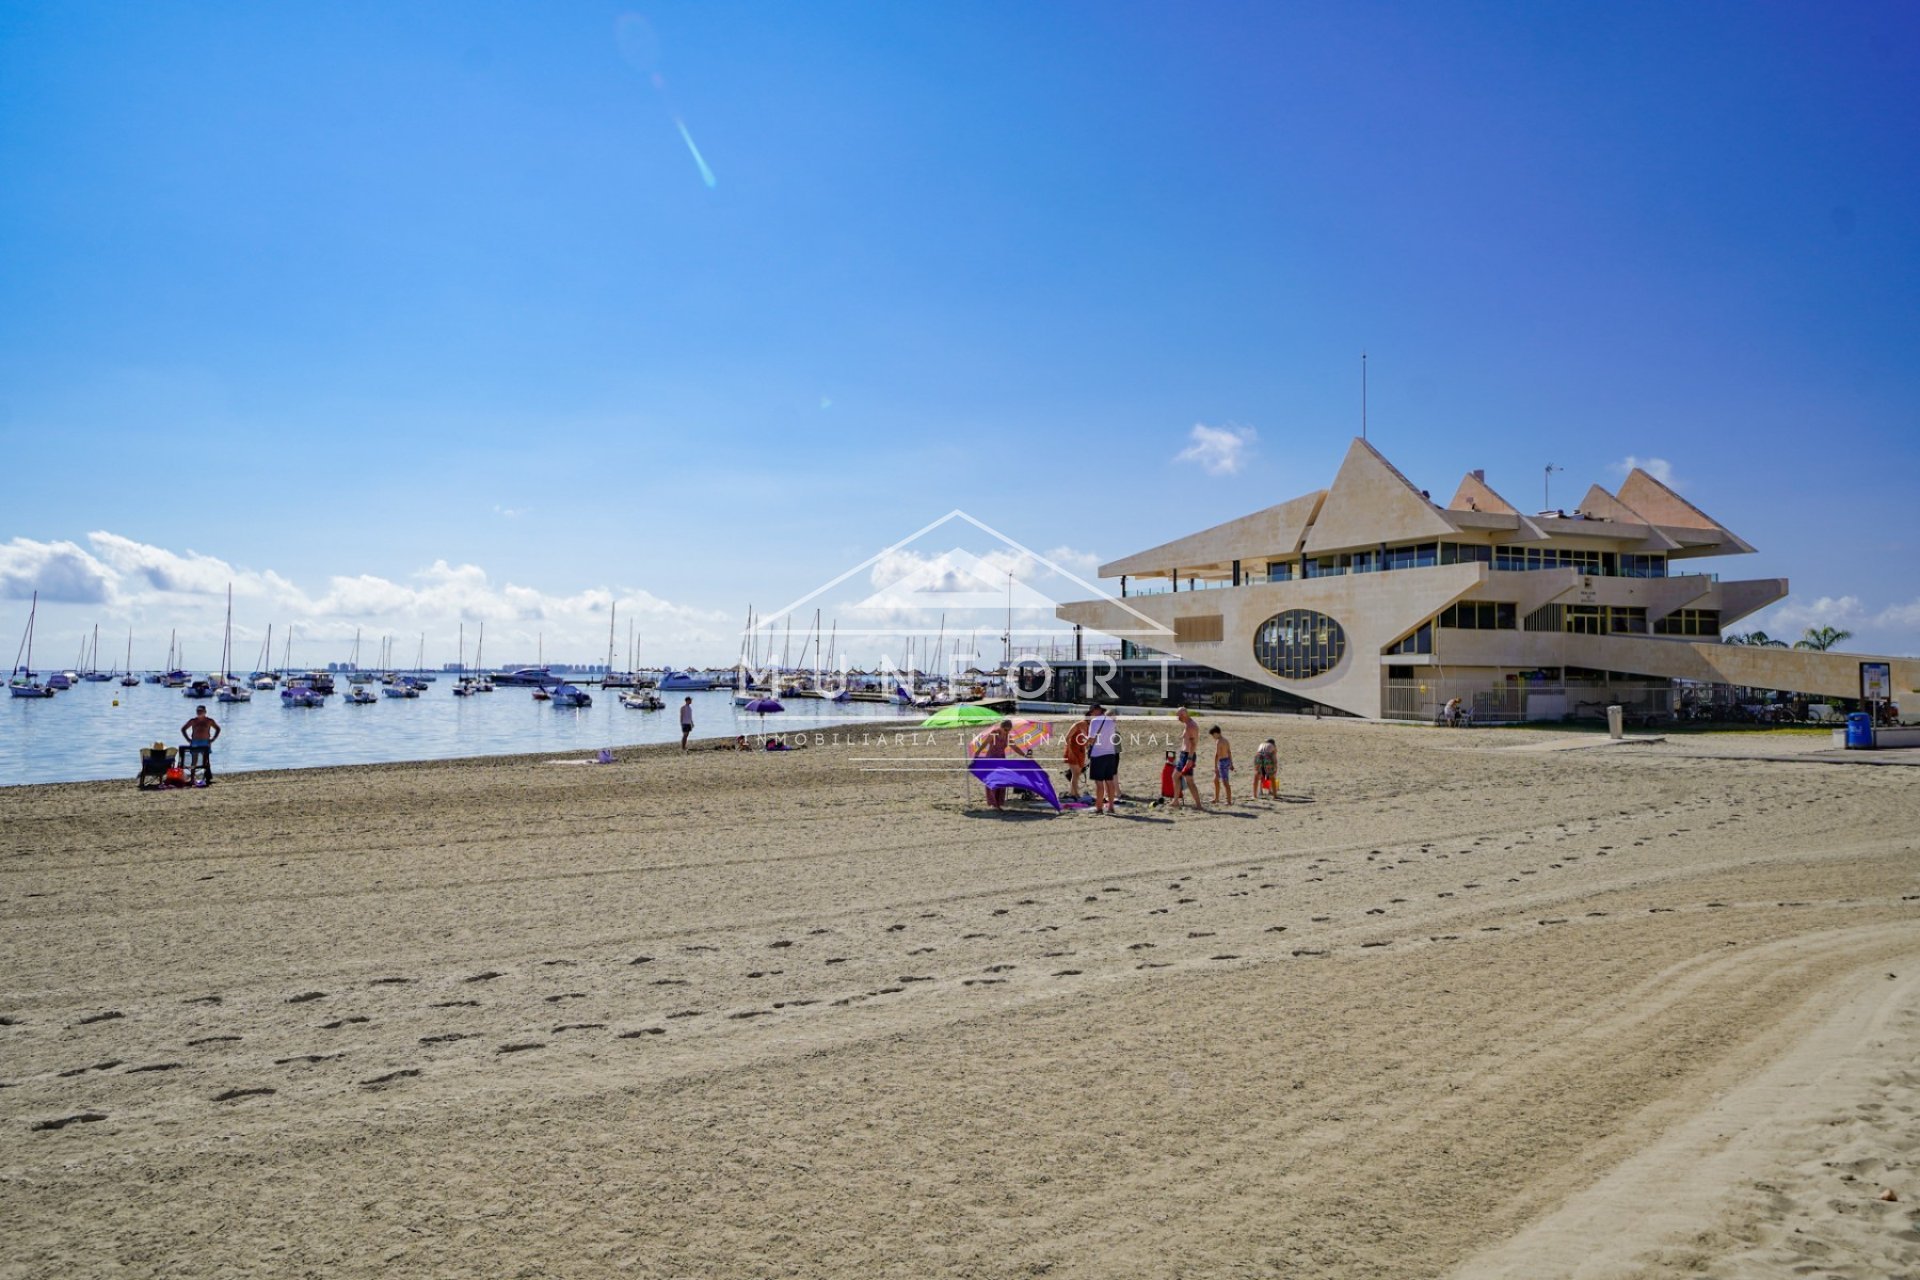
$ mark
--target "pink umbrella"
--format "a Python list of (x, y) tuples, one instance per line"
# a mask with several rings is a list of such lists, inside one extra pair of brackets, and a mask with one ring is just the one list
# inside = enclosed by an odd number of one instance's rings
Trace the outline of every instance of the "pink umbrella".
[[(1008, 744), (1010, 749), (1028, 753), (1034, 748), (1051, 740), (1053, 733), (1052, 725), (1025, 719), (1013, 719)], [(991, 727), (972, 738), (972, 751), (976, 754), (983, 748), (993, 731)]]

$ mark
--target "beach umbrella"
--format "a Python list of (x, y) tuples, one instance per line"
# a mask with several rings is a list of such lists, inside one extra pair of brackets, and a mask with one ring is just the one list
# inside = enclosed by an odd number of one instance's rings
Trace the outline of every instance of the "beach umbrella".
[(766, 697), (754, 699), (744, 705), (743, 710), (759, 715), (761, 720), (761, 731), (764, 736), (764, 717), (768, 714), (778, 714), (784, 712), (784, 707), (776, 698)]
[(1003, 759), (976, 759), (969, 765), (969, 772), (981, 785), (992, 788), (1014, 788), (1027, 791), (1041, 799), (1057, 812), (1063, 808), (1045, 771), (1037, 762), (1022, 758)]
[(972, 704), (956, 704), (939, 709), (919, 725), (921, 729), (961, 728), (996, 723), (1003, 718), (1002, 714), (990, 708)]
[[(1013, 719), (1008, 743), (1010, 749), (1029, 753), (1034, 748), (1051, 740), (1053, 733), (1053, 725), (1022, 718)], [(976, 752), (984, 747), (993, 730), (990, 728), (972, 738), (972, 745)]]

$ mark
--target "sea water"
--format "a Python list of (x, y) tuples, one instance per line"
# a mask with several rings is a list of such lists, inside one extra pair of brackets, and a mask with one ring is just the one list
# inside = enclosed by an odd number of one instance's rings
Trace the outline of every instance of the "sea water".
[(731, 691), (664, 692), (665, 710), (643, 711), (621, 707), (618, 691), (586, 686), (594, 705), (564, 709), (532, 698), (530, 687), (499, 686), (495, 692), (456, 698), (445, 676), (412, 699), (380, 697), (373, 704), (348, 704), (338, 692), (317, 709), (284, 706), (277, 690), (256, 691), (251, 702), (229, 704), (183, 697), (182, 691), (155, 684), (82, 683), (50, 699), (0, 699), (0, 785), (137, 778), (142, 746), (182, 744), (181, 728), (202, 700), (223, 731), (212, 756), (215, 775), (238, 771), (456, 758), (484, 755), (576, 751), (589, 755), (601, 748), (678, 741), (681, 699), (692, 697), (696, 738), (710, 739), (869, 722), (895, 729), (916, 723), (924, 713), (904, 714), (888, 704), (789, 699), (784, 713), (760, 716), (734, 706)]

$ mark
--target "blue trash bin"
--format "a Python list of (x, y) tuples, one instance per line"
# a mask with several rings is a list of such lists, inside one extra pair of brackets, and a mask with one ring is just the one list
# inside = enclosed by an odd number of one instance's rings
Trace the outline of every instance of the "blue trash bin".
[(1855, 712), (1847, 714), (1846, 749), (1872, 749), (1874, 745), (1874, 734), (1871, 714), (1866, 712)]

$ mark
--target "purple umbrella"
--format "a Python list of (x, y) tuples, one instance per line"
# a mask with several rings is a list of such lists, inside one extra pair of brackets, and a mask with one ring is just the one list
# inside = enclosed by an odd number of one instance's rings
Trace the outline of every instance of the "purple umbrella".
[(968, 767), (973, 776), (985, 787), (1015, 788), (1032, 793), (1047, 803), (1056, 811), (1060, 811), (1062, 806), (1044, 769), (1030, 758), (974, 758)]
[(761, 717), (762, 727), (761, 731), (764, 736), (764, 718), (766, 714), (776, 714), (784, 712), (784, 707), (777, 699), (769, 697), (755, 699), (744, 705), (743, 710), (757, 714)]

